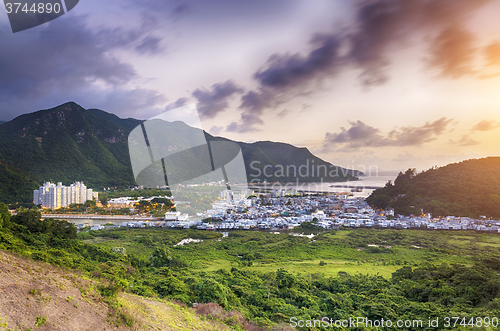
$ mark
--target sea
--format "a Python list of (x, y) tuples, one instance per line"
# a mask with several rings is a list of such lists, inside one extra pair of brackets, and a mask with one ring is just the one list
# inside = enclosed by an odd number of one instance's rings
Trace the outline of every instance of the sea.
[(394, 181), (397, 176), (398, 172), (386, 172), (382, 174), (367, 176), (360, 176), (358, 181), (336, 182), (322, 182), (300, 183), (285, 183), (287, 184), (277, 183), (269, 184), (265, 186), (267, 190), (274, 189), (294, 189), (301, 192), (318, 192), (323, 193), (332, 192), (345, 192), (352, 193), (354, 197), (360, 197), (365, 198), (369, 196), (375, 189), (384, 187), (388, 181)]

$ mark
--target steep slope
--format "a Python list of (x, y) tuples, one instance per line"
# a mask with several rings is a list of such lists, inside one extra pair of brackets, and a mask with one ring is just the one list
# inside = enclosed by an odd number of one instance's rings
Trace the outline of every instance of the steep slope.
[(14, 203), (20, 201), (28, 201), (32, 198), (33, 192), (38, 186), (36, 182), (28, 173), (24, 172), (5, 162), (0, 162), (0, 201), (6, 203)]
[[(321, 181), (330, 182), (354, 180), (363, 173), (338, 167), (315, 156), (306, 148), (299, 148), (289, 144), (266, 141), (262, 141), (249, 144), (245, 143), (239, 143), (245, 160), (245, 165), (248, 173), (249, 181), (257, 179), (269, 182), (294, 182), (298, 180), (300, 182), (319, 182)], [(267, 166), (272, 170), (265, 173), (263, 168)]]
[[(127, 186), (135, 184), (129, 157), (128, 138), (129, 132), (143, 121), (130, 118), (122, 119), (114, 115), (98, 109), (85, 109), (72, 101), (54, 108), (22, 115), (0, 126), (0, 161), (8, 162), (21, 171), (29, 174), (39, 184), (45, 181), (62, 182), (67, 185), (76, 180), (82, 180), (90, 187), (97, 189), (109, 186)], [(265, 180), (269, 182), (278, 181), (282, 182), (295, 181), (305, 182), (318, 181), (336, 181), (355, 180), (356, 173), (335, 166), (316, 157), (305, 148), (298, 148), (289, 144), (266, 141), (248, 144), (239, 141), (247, 170), (248, 181), (259, 182)], [(180, 138), (175, 144), (174, 148), (190, 144), (185, 138)], [(195, 174), (199, 164), (194, 161), (190, 164), (191, 171)], [(229, 140), (221, 137), (213, 137), (207, 133), (208, 140)], [(172, 122), (172, 128), (186, 125), (179, 122)], [(310, 168), (299, 175), (298, 171), (300, 166)], [(31, 199), (21, 198), (17, 195), (12, 198), (27, 202)], [(312, 171), (313, 167), (322, 167), (320, 176), (317, 171)], [(10, 187), (10, 183), (0, 182)], [(280, 173), (280, 167), (286, 171)], [(267, 165), (268, 172), (263, 171)]]
[(85, 180), (90, 187), (100, 187), (114, 185), (130, 185), (133, 181), (127, 149), (127, 137), (131, 127), (141, 122), (133, 119), (123, 120), (111, 114), (101, 114), (96, 111), (88, 111), (74, 103), (68, 103), (54, 108), (20, 116), (0, 127), (0, 159), (8, 161), (23, 170), (30, 173), (39, 181), (61, 181), (67, 183), (76, 180)]
[(366, 201), (377, 208), (393, 207), (396, 213), (405, 214), (420, 214), (421, 209), (426, 213), (431, 213), (437, 216), (445, 216), (449, 215), (477, 217), (481, 215), (491, 217), (500, 218), (500, 157), (491, 157), (480, 159), (472, 159), (438, 168), (434, 168), (418, 174), (411, 168), (404, 173), (400, 173), (393, 183), (389, 183), (383, 188), (375, 190)]
[[(237, 142), (241, 149), (244, 160), (247, 173), (248, 182), (257, 183), (265, 181), (270, 182), (339, 182), (344, 181), (357, 180), (357, 176), (363, 176), (362, 172), (338, 167), (315, 156), (306, 148), (299, 148), (287, 143), (264, 141), (252, 143)], [(229, 139), (207, 135), (207, 140), (227, 140)]]
[(96, 281), (88, 279), (70, 271), (26, 258), (22, 258), (10, 253), (0, 250), (0, 330), (40, 330), (61, 331), (72, 330), (76, 331), (97, 330), (163, 330), (168, 331), (187, 330), (230, 330), (226, 325), (213, 321), (203, 321), (197, 316), (192, 308), (184, 308), (169, 301), (142, 297), (127, 293), (121, 293), (117, 299), (120, 306), (114, 308), (105, 303), (104, 298), (100, 295)]

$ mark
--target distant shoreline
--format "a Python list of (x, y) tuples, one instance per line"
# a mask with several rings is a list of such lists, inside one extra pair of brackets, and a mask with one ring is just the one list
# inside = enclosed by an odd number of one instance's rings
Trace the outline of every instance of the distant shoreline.
[(339, 188), (355, 188), (372, 189), (376, 189), (383, 188), (383, 186), (372, 186), (354, 185), (342, 185), (344, 186), (336, 185), (331, 185), (328, 187)]

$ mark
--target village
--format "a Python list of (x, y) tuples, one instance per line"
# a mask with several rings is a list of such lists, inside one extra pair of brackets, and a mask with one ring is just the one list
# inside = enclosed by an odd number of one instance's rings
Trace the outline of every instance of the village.
[[(481, 217), (477, 219), (457, 216), (435, 217), (420, 210), (418, 214), (407, 216), (394, 214), (394, 210), (375, 210), (368, 205), (364, 199), (345, 192), (318, 194), (310, 194), (298, 192), (292, 189), (276, 189), (269, 192), (257, 194), (250, 190), (245, 190), (238, 192), (227, 190), (221, 192), (219, 199), (213, 202), (212, 208), (193, 217), (179, 211), (167, 211), (164, 218), (127, 221), (119, 224), (109, 223), (109, 227), (128, 227), (132, 228), (159, 227), (178, 229), (194, 228), (201, 230), (223, 231), (228, 230), (248, 230), (287, 231), (299, 228), (304, 222), (309, 222), (310, 226), (325, 229), (356, 228), (426, 229), (433, 230), (463, 230), (486, 231), (500, 233), (500, 221), (490, 220), (485, 217)], [(90, 230), (99, 230), (108, 227), (101, 225), (94, 225)]]

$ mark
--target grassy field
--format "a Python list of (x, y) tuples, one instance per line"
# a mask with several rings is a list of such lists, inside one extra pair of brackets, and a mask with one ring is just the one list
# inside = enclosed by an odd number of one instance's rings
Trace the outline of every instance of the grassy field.
[(465, 247), (472, 245), (479, 245), (485, 247), (491, 247), (500, 248), (500, 235), (494, 234), (489, 235), (487, 234), (480, 234), (475, 236), (459, 235), (450, 236), (452, 237), (448, 241), (449, 244)]
[[(471, 264), (469, 249), (482, 250), (497, 250), (500, 246), (500, 236), (496, 234), (484, 234), (461, 232), (435, 232), (416, 230), (405, 230), (401, 231), (387, 230), (361, 229), (324, 232), (317, 235), (312, 239), (283, 233), (275, 234), (267, 232), (247, 231), (231, 232), (229, 237), (222, 238), (219, 233), (191, 230), (139, 229), (118, 230), (93, 232), (93, 238), (86, 238), (86, 242), (109, 248), (120, 247), (126, 248), (126, 253), (148, 258), (157, 247), (164, 246), (168, 248), (173, 256), (185, 262), (191, 268), (199, 272), (223, 269), (229, 270), (234, 267), (263, 272), (275, 271), (280, 268), (303, 274), (314, 274), (335, 275), (341, 271), (353, 274), (358, 273), (390, 277), (392, 273), (403, 266), (418, 266), (426, 263)], [(200, 243), (190, 243), (183, 246), (173, 246), (187, 237), (201, 239)], [(243, 262), (248, 254), (255, 255), (250, 266)], [(327, 264), (320, 266), (321, 261)]]
[[(244, 268), (253, 270), (266, 272), (273, 271), (279, 268), (303, 274), (322, 274), (326, 276), (336, 276), (340, 272), (346, 272), (350, 274), (361, 274), (380, 275), (384, 277), (389, 278), (393, 272), (400, 268), (400, 266), (382, 265), (376, 265), (372, 263), (361, 263), (359, 264), (347, 261), (337, 260), (313, 260), (311, 261), (288, 262), (267, 264), (255, 264), (251, 267)], [(326, 262), (326, 265), (321, 266), (319, 265), (320, 261)]]

